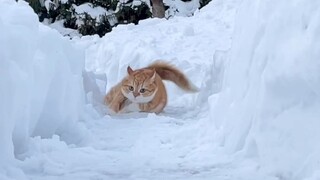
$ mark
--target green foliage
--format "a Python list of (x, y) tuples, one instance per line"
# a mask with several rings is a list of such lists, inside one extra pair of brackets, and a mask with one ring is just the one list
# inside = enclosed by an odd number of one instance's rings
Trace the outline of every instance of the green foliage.
[[(141, 3), (141, 5), (135, 6), (132, 5), (132, 0), (130, 0), (124, 4), (119, 3), (119, 0), (68, 0), (65, 4), (60, 1), (55, 5), (52, 1), (49, 11), (43, 6), (41, 6), (40, 0), (26, 0), (38, 15), (41, 22), (45, 19), (48, 19), (50, 23), (54, 23), (57, 20), (62, 20), (64, 27), (73, 29), (77, 29), (80, 34), (85, 35), (90, 35), (97, 34), (101, 36), (111, 31), (113, 27), (119, 24), (133, 23), (136, 24), (141, 20), (151, 17), (152, 15), (148, 6), (146, 3)], [(108, 11), (113, 11), (117, 10), (113, 16), (114, 17), (112, 25), (109, 21), (107, 15), (102, 15), (97, 19), (92, 17), (87, 13), (81, 14), (77, 14), (73, 6), (74, 5), (78, 6), (85, 3), (91, 3), (95, 7), (99, 6), (106, 9)], [(117, 9), (118, 6), (121, 7)], [(52, 0), (45, 0), (50, 1)]]
[(80, 33), (84, 35), (93, 35), (95, 34), (96, 20), (97, 19), (92, 18), (88, 13), (84, 13), (83, 23), (79, 28), (79, 33)]
[(119, 24), (124, 24), (131, 23), (138, 24), (139, 20), (147, 19), (148, 18), (152, 17), (152, 13), (151, 13), (149, 8), (148, 5), (143, 2), (138, 6), (130, 6), (123, 4), (120, 9), (120, 11), (116, 13), (116, 16), (118, 20)]
[(199, 9), (200, 9), (205, 6), (210, 2), (212, 1), (210, 0), (200, 0), (200, 5)]
[[(38, 15), (41, 22), (45, 19), (49, 19), (49, 23), (53, 23), (57, 20), (62, 20), (64, 27), (78, 30), (79, 33), (83, 35), (90, 35), (97, 34), (101, 36), (111, 31), (113, 27), (118, 25), (116, 24), (126, 24), (131, 23), (138, 24), (139, 21), (145, 19), (152, 17), (152, 14), (149, 7), (146, 3), (141, 1), (139, 5), (133, 3), (133, 0), (129, 0), (125, 3), (120, 3), (119, 0), (68, 0), (62, 4), (60, 0), (42, 0), (45, 1), (50, 1), (50, 7), (48, 11), (42, 4), (41, 6), (40, 0), (26, 0)], [(100, 7), (104, 8), (108, 11), (113, 11), (114, 13), (110, 19), (110, 15), (102, 15), (96, 18), (91, 17), (88, 13), (78, 14), (75, 12), (74, 5), (77, 7), (85, 3), (90, 3), (95, 7)], [(209, 3), (212, 0), (200, 0), (200, 6), (202, 7)], [(186, 2), (192, 0), (181, 0)], [(170, 7), (166, 6), (166, 10)]]
[(88, 13), (84, 13), (83, 24), (81, 25), (80, 26), (78, 30), (82, 35), (92, 35), (97, 34), (101, 37), (106, 34), (106, 33), (111, 31), (112, 28), (107, 18), (107, 16), (102, 16), (101, 21), (99, 22), (96, 21), (96, 19), (91, 17)]
[(63, 25), (64, 23), (64, 27), (74, 29), (78, 29), (77, 20), (76, 16), (75, 15), (75, 10), (72, 6), (72, 5), (69, 0), (67, 3), (62, 4), (60, 3), (58, 12), (59, 12), (58, 20), (64, 20)]
[(99, 36), (101, 37), (106, 34), (106, 33), (111, 32), (112, 28), (112, 27), (109, 22), (107, 16), (102, 16), (100, 22), (96, 27), (96, 31)]
[(42, 10), (44, 7), (42, 7), (39, 1), (40, 0), (29, 0), (29, 2), (28, 0), (29, 4), (38, 15)]
[(111, 10), (115, 11), (118, 3), (118, 0), (93, 0), (92, 4), (93, 3), (96, 6), (100, 6), (107, 9), (107, 10)]
[(36, 14), (38, 14), (39, 18), (40, 21), (42, 22), (44, 18), (47, 18), (47, 11), (45, 7), (41, 6), (41, 4), (39, 0), (26, 0), (33, 9)]

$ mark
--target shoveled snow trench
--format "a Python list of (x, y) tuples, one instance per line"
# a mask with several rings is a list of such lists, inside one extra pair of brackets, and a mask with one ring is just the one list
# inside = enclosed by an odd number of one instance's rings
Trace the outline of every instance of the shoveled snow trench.
[[(320, 147), (319, 140), (320, 94), (320, 66), (319, 35), (320, 1), (294, 0), (290, 3), (274, 0), (214, 0), (191, 17), (175, 17), (168, 20), (150, 19), (140, 21), (138, 25), (120, 25), (101, 38), (95, 36), (75, 37), (71, 40), (58, 32), (38, 22), (38, 18), (25, 1), (2, 0), (0, 4), (0, 142), (0, 180), (177, 180), (320, 180)], [(170, 82), (165, 82), (169, 97), (168, 105), (161, 114), (133, 113), (110, 116), (103, 100), (105, 93), (125, 76), (128, 64), (134, 69), (143, 67), (158, 59), (168, 61), (183, 71), (201, 91), (194, 94), (186, 93)]]
[[(32, 155), (23, 161), (21, 166), (31, 179), (164, 179), (231, 179), (243, 171), (235, 171), (237, 164), (229, 164), (230, 158), (215, 155), (215, 151), (219, 152), (219, 146), (211, 139), (205, 138), (208, 130), (203, 127), (211, 117), (209, 111), (208, 96), (218, 93), (221, 85), (221, 80), (226, 52), (230, 47), (236, 3), (232, 1), (220, 2), (211, 5), (211, 11), (205, 9), (191, 18), (177, 17), (168, 21), (153, 19), (142, 21), (139, 26), (130, 25), (118, 27), (101, 39), (94, 36), (73, 40), (74, 44), (86, 50), (86, 71), (84, 75), (84, 85), (87, 95), (87, 103), (86, 113), (89, 118), (82, 121), (84, 128), (88, 129), (85, 136), (85, 140), (77, 145), (67, 145), (56, 136), (46, 141), (35, 138), (32, 140), (39, 152)], [(128, 65), (135, 69), (145, 66), (157, 59), (165, 60), (175, 65), (185, 73), (193, 83), (201, 89), (200, 93), (192, 94), (185, 93), (172, 83), (166, 82), (170, 102), (161, 115), (142, 113), (133, 113), (115, 116), (109, 116), (105, 106), (100, 103), (104, 93), (124, 76)]]

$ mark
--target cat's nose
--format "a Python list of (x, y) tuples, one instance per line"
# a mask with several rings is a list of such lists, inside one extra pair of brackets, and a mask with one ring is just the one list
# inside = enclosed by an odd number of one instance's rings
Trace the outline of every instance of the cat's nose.
[(139, 96), (139, 93), (137, 92), (133, 92), (133, 96), (135, 97)]

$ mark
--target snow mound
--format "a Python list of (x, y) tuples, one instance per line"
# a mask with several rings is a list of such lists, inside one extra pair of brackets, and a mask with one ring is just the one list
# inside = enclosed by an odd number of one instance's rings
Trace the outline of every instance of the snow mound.
[(264, 171), (268, 172), (272, 176), (281, 179), (302, 179), (313, 175), (314, 170), (319, 169), (320, 153), (320, 146), (318, 142), (320, 135), (319, 129), (320, 125), (320, 96), (319, 92), (320, 86), (320, 38), (319, 34), (320, 2), (310, 2), (299, 0), (294, 0), (289, 3), (273, 0), (271, 1), (244, 1), (239, 8), (237, 17), (233, 44), (225, 71), (224, 83), (220, 93), (210, 97), (211, 105), (211, 121), (213, 129), (208, 132), (219, 131), (222, 135), (217, 139), (229, 154), (244, 150), (246, 157), (255, 157)]
[(18, 158), (24, 153), (28, 151), (28, 146), (31, 136), (39, 136), (43, 138), (48, 138), (55, 134), (59, 135), (61, 139), (69, 143), (77, 143), (81, 138), (81, 132), (79, 131), (80, 125), (76, 123), (79, 119), (84, 105), (84, 94), (82, 78), (82, 70), (84, 66), (84, 54), (73, 46), (56, 31), (49, 28), (39, 23), (38, 18), (27, 4), (23, 1), (16, 2), (9, 0), (5, 0), (1, 2), (0, 10), (1, 14), (0, 19), (0, 30), (1, 28), (0, 41), (0, 103), (0, 163), (6, 163), (13, 160), (15, 156)]

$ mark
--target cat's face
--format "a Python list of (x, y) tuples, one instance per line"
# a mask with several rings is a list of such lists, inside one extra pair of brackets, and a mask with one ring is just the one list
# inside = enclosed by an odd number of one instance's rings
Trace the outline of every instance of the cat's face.
[(129, 99), (131, 101), (135, 103), (146, 103), (151, 101), (154, 97), (156, 92), (157, 92), (158, 88), (155, 82), (156, 73), (154, 70), (146, 69), (133, 71), (129, 66), (127, 69), (128, 73), (128, 77), (122, 82), (121, 90), (123, 95)]

